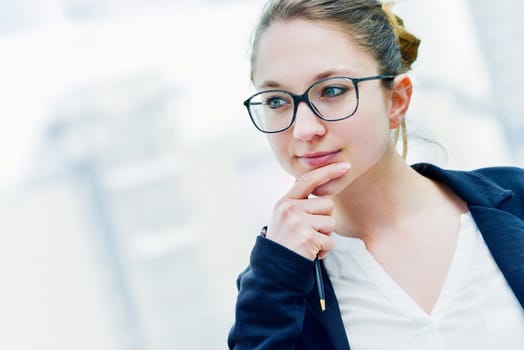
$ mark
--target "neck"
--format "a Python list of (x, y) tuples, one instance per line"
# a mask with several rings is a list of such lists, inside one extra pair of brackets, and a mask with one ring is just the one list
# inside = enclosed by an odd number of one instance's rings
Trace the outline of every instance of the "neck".
[(374, 167), (357, 179), (343, 191), (334, 198), (335, 204), (334, 214), (337, 222), (337, 233), (342, 235), (360, 238), (366, 241), (379, 238), (381, 234), (392, 232), (401, 232), (400, 228), (405, 222), (406, 218), (410, 218), (420, 213), (421, 208), (433, 208), (432, 202), (438, 193), (437, 185), (414, 171), (399, 155), (395, 154)]

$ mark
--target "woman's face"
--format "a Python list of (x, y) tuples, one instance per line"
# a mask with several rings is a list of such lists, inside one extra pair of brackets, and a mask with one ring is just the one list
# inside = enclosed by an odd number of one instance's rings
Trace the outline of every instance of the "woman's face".
[[(390, 139), (390, 126), (391, 92), (385, 88), (380, 80), (359, 82), (359, 108), (352, 117), (339, 121), (323, 121), (304, 103), (299, 103), (294, 124), (288, 129), (282, 132), (268, 135), (268, 139), (277, 158), (284, 169), (296, 178), (314, 169), (334, 162), (347, 162), (351, 164), (351, 168), (345, 176), (333, 181), (338, 183), (337, 188), (343, 188), (358, 177), (374, 168), (386, 157), (391, 156), (393, 148)], [(286, 90), (295, 94), (301, 94), (312, 84), (321, 79), (334, 76), (344, 76), (356, 78), (379, 75), (377, 62), (368, 54), (362, 50), (350, 36), (332, 25), (322, 22), (315, 22), (298, 19), (290, 21), (278, 21), (273, 23), (260, 38), (253, 78), (257, 90), (278, 89)]]

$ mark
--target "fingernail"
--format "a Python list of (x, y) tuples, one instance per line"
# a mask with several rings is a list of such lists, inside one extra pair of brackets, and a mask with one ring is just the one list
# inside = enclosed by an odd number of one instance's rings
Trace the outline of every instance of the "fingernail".
[(351, 164), (349, 163), (339, 163), (338, 165), (337, 163), (337, 168), (338, 168), (342, 170), (346, 170), (350, 168), (351, 168)]

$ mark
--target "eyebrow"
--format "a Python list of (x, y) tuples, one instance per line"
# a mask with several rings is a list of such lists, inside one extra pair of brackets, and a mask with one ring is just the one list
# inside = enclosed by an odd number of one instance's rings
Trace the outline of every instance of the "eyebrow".
[[(313, 77), (311, 84), (320, 80), (333, 76), (347, 76), (353, 78), (357, 75), (355, 71), (352, 67), (343, 67), (339, 68), (329, 69), (318, 74)], [(271, 80), (267, 80), (257, 87), (263, 89), (282, 89), (283, 85), (276, 81)]]
[[(314, 77), (314, 81), (318, 81), (329, 77), (332, 76), (337, 76), (341, 75), (341, 71), (339, 70), (327, 70), (329, 71), (322, 72), (318, 74)], [(343, 75), (345, 75), (344, 73)]]
[(274, 81), (268, 80), (270, 81), (264, 81), (260, 86), (259, 84), (258, 88), (265, 89), (274, 89), (281, 88), (282, 86), (282, 85), (275, 81)]

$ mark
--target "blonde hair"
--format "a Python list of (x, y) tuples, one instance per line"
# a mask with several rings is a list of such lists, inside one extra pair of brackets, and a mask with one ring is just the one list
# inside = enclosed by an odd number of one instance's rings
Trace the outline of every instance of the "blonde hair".
[[(401, 18), (394, 14), (391, 10), (392, 3), (383, 3), (377, 0), (269, 0), (266, 4), (264, 10), (253, 35), (251, 49), (251, 76), (252, 80), (257, 57), (257, 50), (260, 39), (263, 34), (274, 21), (286, 21), (299, 18), (314, 21), (322, 21), (336, 24), (353, 38), (368, 53), (378, 62), (379, 74), (387, 74), (396, 75), (407, 72), (410, 70), (417, 57), (420, 40), (415, 36), (407, 31)], [(402, 155), (405, 160), (407, 153), (407, 136), (404, 118), (400, 127), (396, 129), (393, 135), (394, 144), (396, 144), (402, 132)]]

